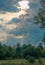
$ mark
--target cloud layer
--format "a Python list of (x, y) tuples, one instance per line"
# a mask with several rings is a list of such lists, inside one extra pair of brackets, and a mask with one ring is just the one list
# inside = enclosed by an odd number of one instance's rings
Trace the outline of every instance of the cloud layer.
[(35, 44), (41, 41), (44, 31), (45, 30), (41, 30), (39, 27), (39, 25), (34, 24), (34, 16), (37, 15), (40, 4), (39, 5), (39, 0), (38, 1), (36, 0), (27, 0), (29, 1), (25, 0), (0, 0), (0, 41), (3, 43), (5, 43), (9, 45), (13, 45), (19, 42), (24, 44), (25, 42), (26, 44), (29, 43)]

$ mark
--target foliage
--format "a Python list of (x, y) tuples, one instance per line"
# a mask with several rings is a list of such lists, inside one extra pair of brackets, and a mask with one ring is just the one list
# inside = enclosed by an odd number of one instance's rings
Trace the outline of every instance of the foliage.
[(35, 46), (29, 45), (31, 44), (21, 46), (20, 42), (19, 44), (18, 42), (17, 46), (14, 47), (10, 46), (6, 46), (4, 43), (2, 46), (0, 42), (0, 60), (3, 59), (22, 59), (20, 58), (29, 59), (31, 57), (40, 58), (45, 57), (45, 50), (42, 45), (41, 42), (37, 47)]
[(11, 60), (0, 60), (0, 65), (45, 65), (45, 60), (44, 57), (42, 63), (38, 63), (40, 62), (38, 60), (33, 63), (33, 64), (28, 62), (28, 61), (23, 59)]
[(38, 61), (41, 65), (43, 62), (41, 58), (40, 57)]
[(35, 61), (35, 57), (29, 57), (28, 61), (31, 63), (34, 63)]
[(45, 0), (41, 0), (40, 5), (41, 3), (41, 7), (40, 8), (37, 16), (35, 16), (36, 22), (34, 23), (38, 23), (42, 26), (41, 27), (45, 28)]

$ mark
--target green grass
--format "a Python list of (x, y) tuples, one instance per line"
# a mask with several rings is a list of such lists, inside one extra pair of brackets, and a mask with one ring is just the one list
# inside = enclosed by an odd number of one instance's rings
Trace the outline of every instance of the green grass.
[(44, 62), (40, 63), (37, 59), (34, 63), (29, 63), (29, 62), (23, 59), (19, 59), (17, 60), (0, 60), (0, 65), (45, 65), (45, 59), (41, 60)]

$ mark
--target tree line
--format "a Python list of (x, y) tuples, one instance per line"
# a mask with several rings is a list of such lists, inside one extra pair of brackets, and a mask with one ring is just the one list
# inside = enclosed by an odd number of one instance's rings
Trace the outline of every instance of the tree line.
[(2, 45), (0, 42), (0, 60), (5, 59), (28, 59), (30, 57), (34, 57), (38, 59), (38, 58), (42, 58), (45, 57), (45, 49), (42, 45), (41, 42), (38, 46), (34, 46), (30, 44), (27, 45), (25, 44), (24, 43), (22, 47), (20, 43), (17, 43), (17, 46), (13, 46), (12, 48), (12, 46), (8, 46), (4, 44)]

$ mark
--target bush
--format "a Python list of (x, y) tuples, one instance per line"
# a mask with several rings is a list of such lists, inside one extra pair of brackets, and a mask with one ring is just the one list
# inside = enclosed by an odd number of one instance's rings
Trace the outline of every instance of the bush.
[(27, 55), (26, 58), (26, 60), (28, 60), (30, 56), (31, 55)]
[(43, 62), (41, 58), (37, 61), (41, 64), (43, 63)]
[(35, 57), (29, 57), (28, 61), (31, 63), (34, 63), (35, 61)]

